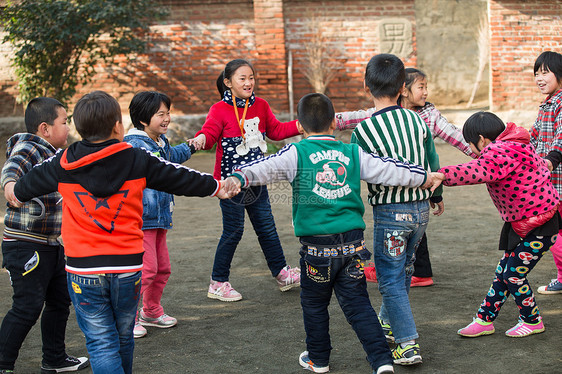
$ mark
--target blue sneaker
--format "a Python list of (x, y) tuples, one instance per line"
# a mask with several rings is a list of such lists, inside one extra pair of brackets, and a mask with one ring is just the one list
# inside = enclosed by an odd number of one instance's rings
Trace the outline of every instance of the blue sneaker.
[(325, 373), (329, 372), (329, 366), (319, 366), (313, 363), (308, 356), (309, 352), (307, 351), (303, 351), (299, 357), (299, 364), (304, 368), (313, 372), (318, 373)]
[(558, 279), (553, 279), (550, 284), (546, 286), (542, 286), (538, 288), (538, 293), (543, 294), (562, 294), (562, 283), (557, 280)]

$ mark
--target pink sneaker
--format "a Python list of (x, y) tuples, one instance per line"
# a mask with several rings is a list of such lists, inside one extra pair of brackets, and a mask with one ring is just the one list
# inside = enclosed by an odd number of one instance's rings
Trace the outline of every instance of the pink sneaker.
[(162, 314), (162, 315), (156, 318), (147, 317), (142, 310), (139, 313), (139, 323), (143, 326), (151, 326), (161, 328), (169, 328), (175, 326), (177, 323), (177, 319), (166, 314)]
[(300, 286), (300, 268), (292, 268), (287, 265), (279, 273), (276, 278), (279, 288), (282, 292), (290, 290), (292, 288)]
[(480, 336), (493, 334), (495, 331), (495, 329), (492, 322), (485, 322), (478, 318), (474, 318), (470, 324), (463, 328), (458, 330), (458, 334), (462, 336), (469, 337), (476, 337)]
[(532, 324), (524, 322), (521, 320), (511, 329), (507, 330), (505, 334), (509, 337), (515, 337), (513, 338), (524, 337), (529, 336), (529, 335), (541, 333), (546, 331), (541, 318), (538, 323)]
[(228, 282), (218, 282), (211, 279), (211, 282), (208, 291), (207, 297), (213, 299), (217, 299), (221, 301), (229, 302), (238, 301), (242, 299), (242, 295), (232, 288), (231, 284)]
[(135, 340), (137, 338), (141, 338), (147, 335), (147, 330), (137, 321), (138, 322), (135, 322), (134, 330), (133, 331)]

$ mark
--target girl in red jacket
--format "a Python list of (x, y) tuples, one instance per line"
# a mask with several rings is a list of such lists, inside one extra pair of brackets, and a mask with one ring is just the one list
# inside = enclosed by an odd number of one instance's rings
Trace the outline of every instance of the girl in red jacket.
[(543, 255), (553, 244), (559, 229), (560, 219), (558, 212), (559, 196), (552, 183), (546, 161), (537, 155), (534, 148), (530, 143), (530, 135), (527, 130), (509, 122), (506, 127), (497, 116), (488, 112), (479, 112), (468, 118), (463, 128), (463, 135), (473, 152), (480, 157), (468, 163), (441, 168), (436, 176), (442, 178), (445, 185), (454, 186), (486, 183), (491, 198), (505, 223), (500, 236), (499, 249), (505, 251), (497, 266), (492, 284), (472, 323), (457, 331), (460, 336), (475, 337), (492, 334), (495, 330), (493, 324), (502, 306), (511, 293), (519, 310), (519, 322), (505, 333), (508, 337), (523, 337), (541, 332), (545, 330), (533, 292), (526, 277)]
[[(197, 149), (210, 149), (217, 144), (214, 176), (227, 178), (235, 168), (261, 158), (267, 150), (266, 137), (275, 140), (280, 140), (300, 134), (294, 121), (283, 123), (276, 119), (267, 102), (254, 94), (255, 70), (247, 60), (238, 59), (228, 62), (216, 81), (221, 100), (212, 106), (203, 127), (190, 142)], [(216, 251), (208, 297), (224, 301), (237, 301), (242, 299), (242, 295), (232, 288), (229, 282), (230, 268), (233, 256), (244, 230), (245, 211), (247, 211), (270, 270), (282, 292), (300, 285), (300, 273), (298, 268), (293, 269), (287, 265), (276, 229), (266, 185), (247, 188), (232, 199), (220, 203), (223, 220), (223, 231)]]

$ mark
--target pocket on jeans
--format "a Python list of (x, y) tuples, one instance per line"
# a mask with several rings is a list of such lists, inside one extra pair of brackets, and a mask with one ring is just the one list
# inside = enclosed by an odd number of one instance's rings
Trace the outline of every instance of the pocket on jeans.
[(326, 283), (330, 281), (331, 277), (331, 259), (322, 257), (312, 256), (306, 254), (302, 255), (303, 267), (305, 271), (306, 277), (313, 281), (317, 283)]
[(407, 246), (408, 242), (408, 238), (411, 236), (412, 230), (398, 229), (384, 229), (383, 236), (384, 252), (387, 256), (391, 258), (398, 259), (402, 258), (406, 253)]
[(348, 263), (345, 270), (346, 274), (352, 278), (356, 279), (360, 279), (364, 277), (364, 269), (365, 263), (371, 258), (371, 254), (368, 250), (364, 249), (355, 254)]
[(75, 309), (79, 310), (83, 315), (92, 317), (98, 314), (103, 308), (107, 306), (106, 299), (104, 296), (105, 292), (103, 286), (99, 280), (92, 279), (88, 279), (88, 285), (79, 278), (71, 276), (68, 280), (69, 282), (68, 286), (71, 299)]

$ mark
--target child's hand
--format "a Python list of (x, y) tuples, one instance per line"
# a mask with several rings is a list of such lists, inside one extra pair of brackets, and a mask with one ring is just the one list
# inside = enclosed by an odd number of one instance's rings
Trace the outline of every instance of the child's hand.
[(553, 165), (551, 161), (547, 159), (544, 159), (547, 165), (549, 171), (552, 172), (553, 170)]
[(434, 203), (430, 201), (430, 205), (432, 209), (435, 209), (437, 206), (437, 208), (433, 213), (434, 215), (439, 216), (444, 212), (444, 202), (442, 201), (438, 203)]
[(239, 179), (231, 176), (226, 179), (222, 181), (225, 185), (225, 190), (230, 194), (233, 196), (237, 195), (240, 192), (241, 188), (241, 183)]
[(240, 183), (235, 177), (230, 177), (225, 180), (220, 180), (221, 186), (220, 190), (217, 192), (216, 196), (221, 199), (229, 199), (236, 195), (240, 192)]
[(7, 182), (4, 187), (4, 190), (5, 198), (8, 202), (8, 203), (14, 207), (18, 208), (23, 206), (23, 202), (22, 204), (15, 196), (14, 191), (15, 182), (11, 181), (12, 182)]
[(428, 173), (428, 177), (425, 183), (421, 188), (424, 189), (430, 189), (431, 192), (433, 192), (441, 185), (445, 178), (445, 174), (437, 172), (431, 172), (433, 173)]
[(187, 140), (188, 144), (194, 146), (196, 150), (200, 150), (204, 148), (206, 143), (206, 136), (203, 134), (201, 134), (196, 137), (191, 139), (189, 139)]

